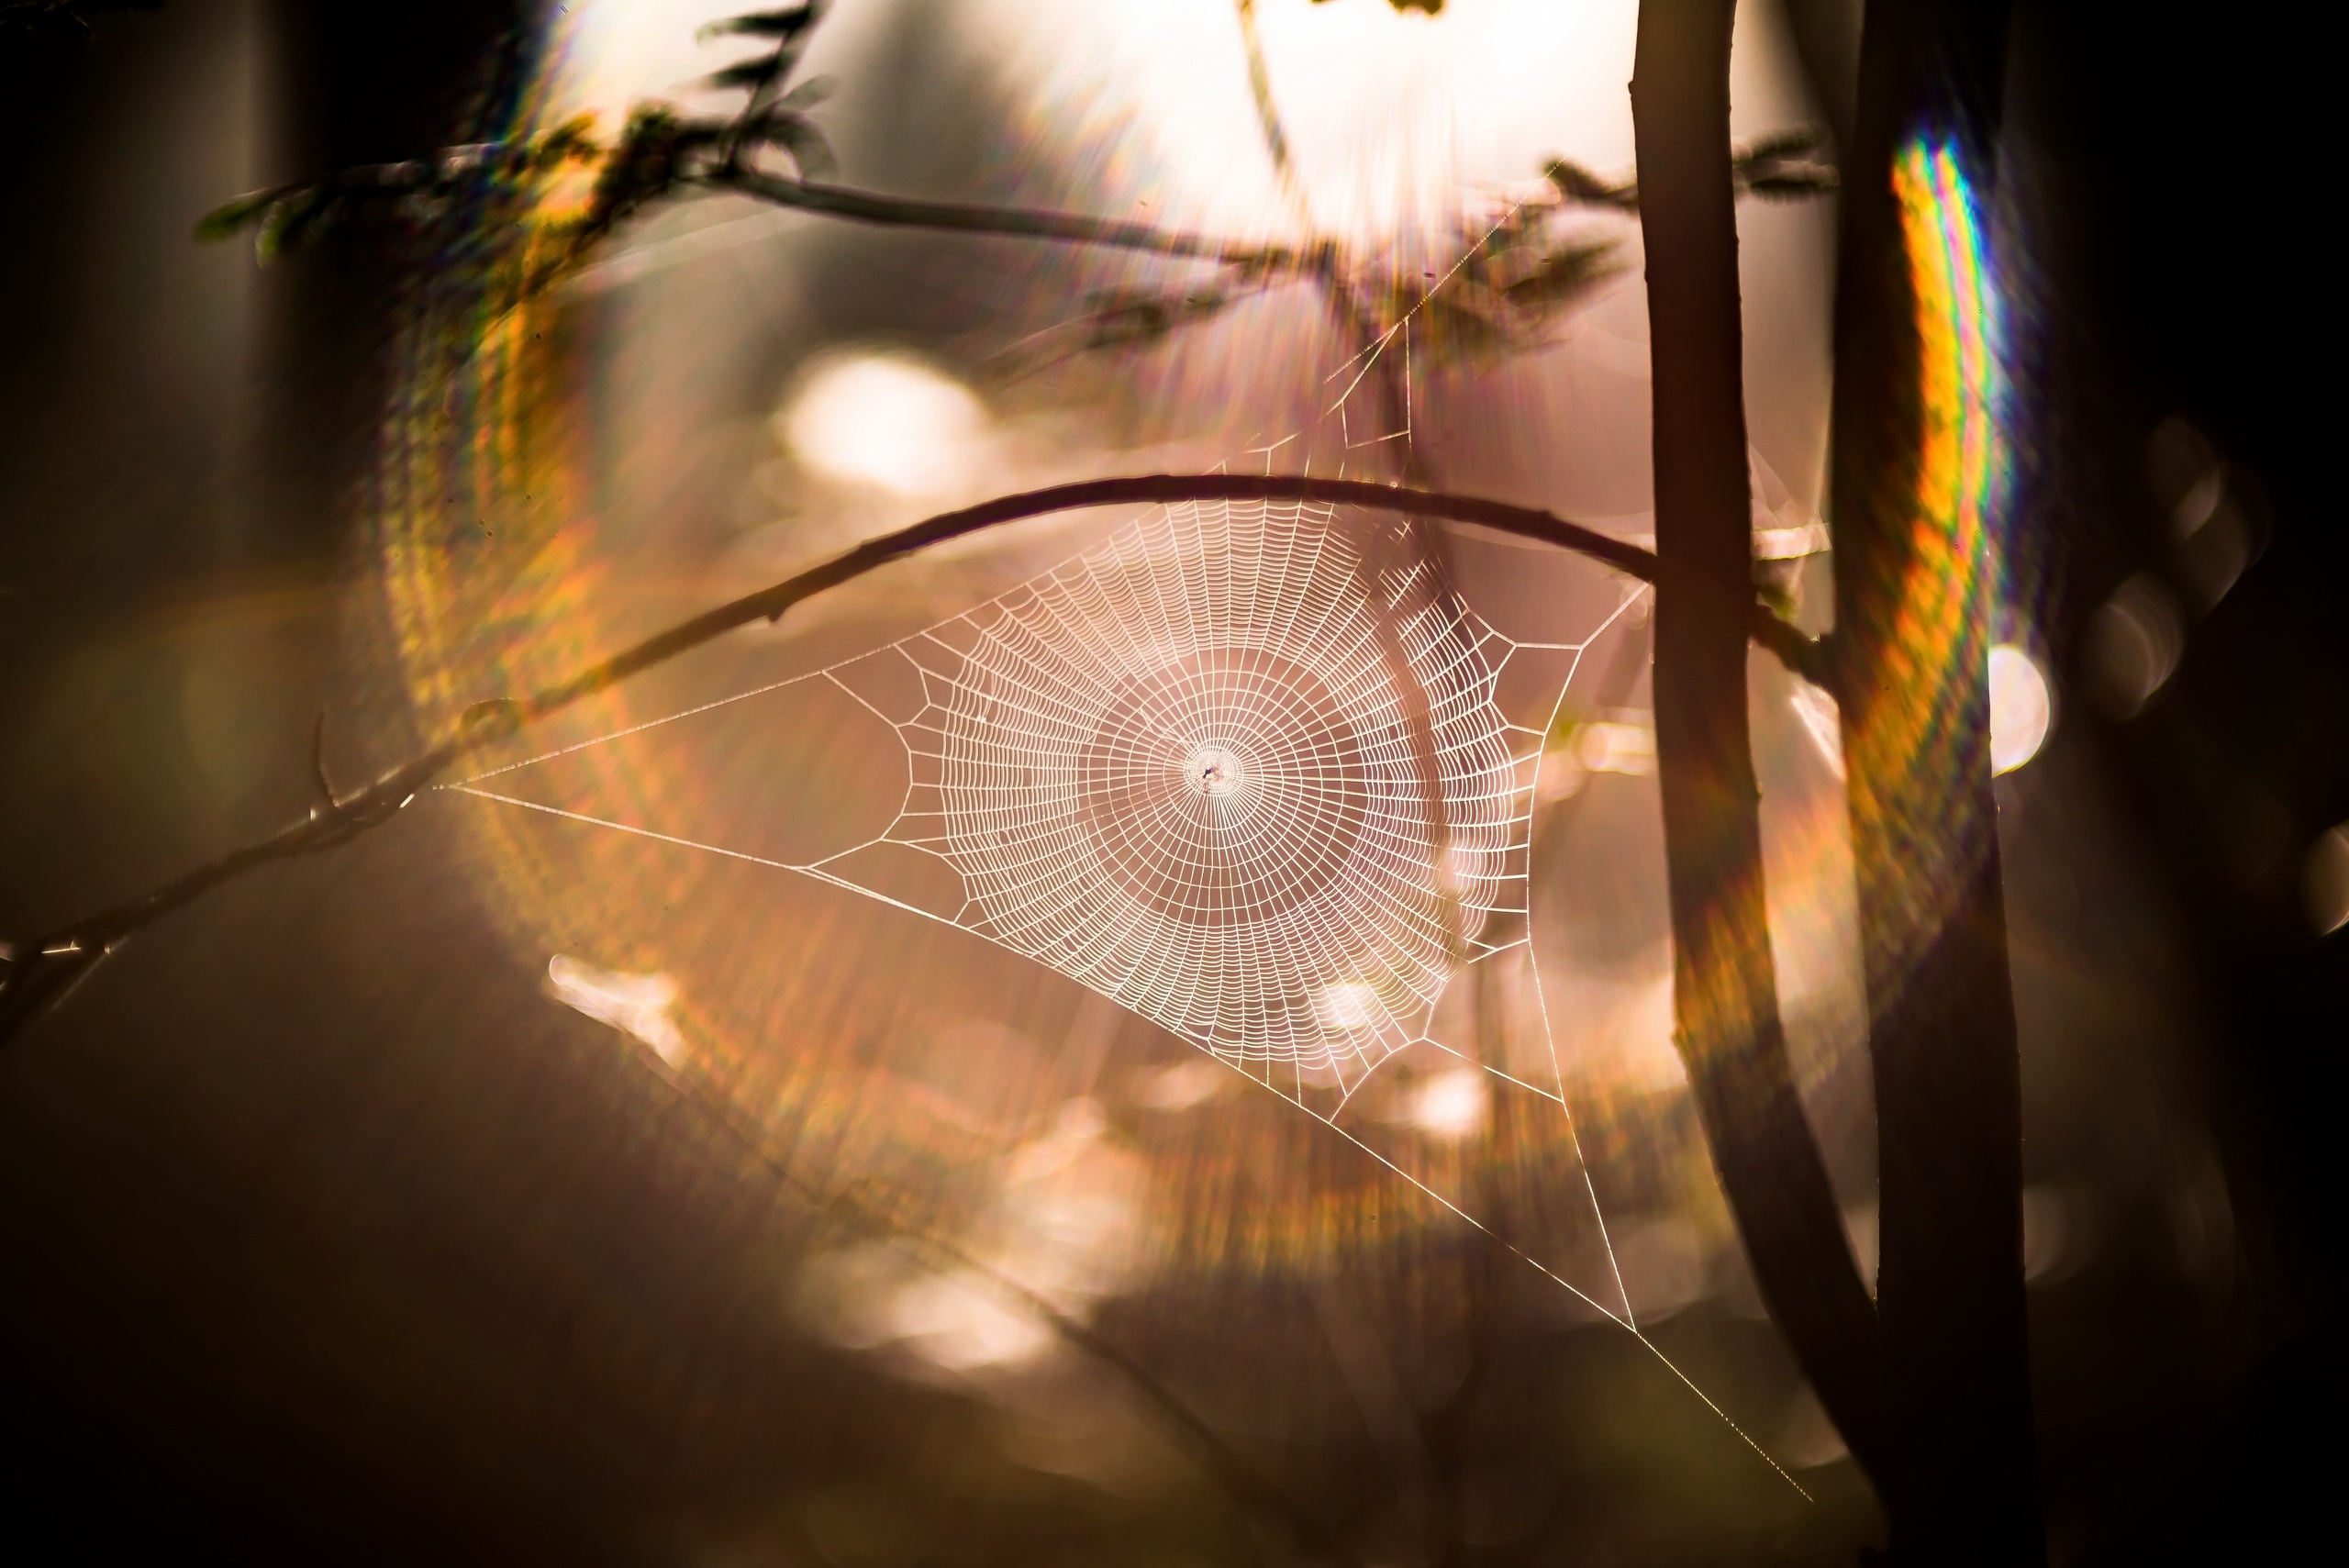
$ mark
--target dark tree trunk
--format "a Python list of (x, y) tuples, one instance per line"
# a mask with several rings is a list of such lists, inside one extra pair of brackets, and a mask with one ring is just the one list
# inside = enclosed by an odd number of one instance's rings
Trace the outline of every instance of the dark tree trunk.
[(1784, 1045), (1766, 921), (1756, 782), (1748, 740), (1746, 628), (1754, 596), (1735, 219), (1729, 126), (1729, 65), (1734, 0), (1646, 0), (1640, 8), (1632, 91), (1653, 361), (1654, 502), (1659, 570), (1653, 684), (1675, 951), (1675, 1028), (1710, 1149), (1765, 1302), (1855, 1456), (1881, 1479), (1886, 1428), (1875, 1312), (1854, 1265), (1825, 1168), (1806, 1121)]
[(1999, 0), (1879, 4), (1867, 7), (1854, 133), (1843, 158), (1831, 491), (1842, 722), (1878, 1115), (1881, 1207), (1878, 1306), (1898, 1445), (1890, 1502), (1895, 1559), (1905, 1564), (2042, 1562), (2021, 1273), (2020, 1074), (1992, 789), (1987, 665), (1995, 555), (1980, 473), (1951, 474), (1952, 419), (1983, 424), (1988, 404), (1947, 373), (1954, 338), (1933, 313), (1964, 314), (1964, 300), (1933, 284), (1932, 246), (1956, 244), (1945, 200), (1937, 240), (1915, 174), (1937, 148), (1973, 185), (1984, 231), (2009, 9)]

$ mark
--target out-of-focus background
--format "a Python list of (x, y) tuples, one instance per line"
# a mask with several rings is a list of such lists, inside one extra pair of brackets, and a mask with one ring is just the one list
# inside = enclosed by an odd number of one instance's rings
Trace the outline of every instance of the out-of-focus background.
[[(1491, 1079), (1400, 1059), (1367, 1115), (1480, 1219), (1586, 1269), (1588, 1237), (1549, 1209), (1586, 1170), (1633, 1309), (1660, 1349), (1800, 1482), (1776, 1475), (1645, 1348), (1400, 1186), (1328, 1129), (1052, 974), (845, 894), (436, 796), (339, 855), (264, 872), (139, 940), (0, 1060), (0, 1534), (16, 1562), (484, 1560), (673, 1563), (1227, 1562), (1275, 1550), (1136, 1385), (951, 1261), (807, 1200), (845, 1184), (1088, 1324), (1365, 1562), (1850, 1562), (1881, 1526), (1752, 1294), (1671, 1057), (1642, 618), (1612, 624), (1565, 690), (1577, 728), (1537, 789), (1536, 929), (1579, 1139)], [(513, 6), (178, 0), (75, 39), (0, 39), (6, 232), (0, 236), (0, 931), (43, 929), (305, 810), (313, 717), (345, 778), (401, 755), (428, 715), (940, 506), (1056, 477), (1255, 461), (1276, 443), (1386, 473), (1360, 402), (1332, 428), (1327, 380), (1354, 349), (1298, 290), (1251, 302), (1166, 343), (1027, 365), (1087, 294), (1183, 277), (1154, 262), (865, 231), (712, 201), (651, 219), (563, 296), (548, 384), (520, 417), (473, 417), (549, 489), (431, 528), (386, 476), (419, 447), (408, 251), (364, 226), (258, 270), (249, 248), (195, 244), (194, 219), (229, 194), (473, 135), (484, 102), (598, 109), (692, 93), (714, 4)], [(2327, 384), (2343, 347), (2324, 245), (2327, 40), (2294, 8), (2021, 4), (2012, 40), (1999, 228), (2018, 377), (2002, 821), (2026, 1073), (2028, 1269), (2051, 1555), (2064, 1564), (2243, 1558), (2329, 1523), (2343, 1393), (2342, 1232), (2329, 1182), (2349, 1010), (2349, 601)], [(810, 56), (840, 85), (820, 113), (850, 183), (913, 195), (1027, 202), (1234, 232), (1404, 236), (1433, 255), (1454, 212), (1520, 196), (1547, 154), (1627, 168), (1631, 6), (1454, 2), (1436, 19), (1367, 0), (1260, 0), (1256, 18), (1297, 161), (1293, 189), (1264, 156), (1232, 7), (841, 1)], [(1621, 265), (1546, 338), (1499, 357), (1415, 368), (1412, 447), (1445, 484), (1644, 531), (1647, 385), (1635, 232), (1597, 225)], [(1762, 663), (1753, 695), (1788, 1030), (1864, 1264), (1874, 1167), (1828, 721)], [(855, 840), (874, 749), (851, 712), (787, 705), (646, 743), (590, 784), (711, 836)], [(1760, 495), (1796, 555), (1819, 504), (1832, 202), (1742, 208), (1751, 416)], [(1069, 523), (919, 565), (651, 684), (637, 717), (860, 651), (1004, 590), (1097, 536)], [(1831, 124), (1842, 6), (1749, 0), (1738, 18), (1736, 131)], [(1596, 571), (1463, 536), (1454, 569), (1479, 612), (1528, 641), (1585, 638), (1616, 601)], [(507, 526), (571, 552), (500, 555)]]

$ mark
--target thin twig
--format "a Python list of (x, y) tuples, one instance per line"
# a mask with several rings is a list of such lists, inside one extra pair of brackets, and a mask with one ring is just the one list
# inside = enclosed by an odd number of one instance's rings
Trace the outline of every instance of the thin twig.
[(1152, 225), (1046, 210), (906, 198), (769, 173), (751, 167), (719, 168), (699, 178), (697, 183), (750, 195), (776, 206), (797, 208), (873, 225), (1033, 239), (1141, 250), (1166, 256), (1208, 259), (1237, 265), (1309, 271), (1311, 252), (1158, 228)]
[[(1364, 375), (1375, 369), (1381, 422), (1386, 434), (1404, 438), (1394, 452), (1396, 475), (1403, 484), (1422, 491), (1436, 487), (1408, 430), (1408, 385), (1397, 385), (1395, 361), (1382, 354), (1396, 330), (1381, 331), (1371, 306), (1358, 295), (1335, 241), (1311, 248), (1309, 270), (1342, 342), (1369, 346)], [(1429, 806), (1428, 844), (1431, 865), (1449, 864), (1453, 828), (1441, 784), (1431, 711), (1417, 682), (1411, 678), (1395, 606), (1384, 605), (1374, 624), (1381, 659), (1404, 695), (1403, 717), (1418, 785)], [(1284, 195), (1300, 227), (1309, 234), (1315, 227), (1310, 201), (1296, 166), (1272, 84), (1255, 15), (1255, 0), (1237, 0), (1237, 12), (1252, 92), (1267, 154)], [(1453, 573), (1445, 538), (1419, 516), (1406, 516), (1405, 531), (1411, 552), (1431, 567), (1439, 584), (1448, 584)], [(1462, 955), (1462, 912), (1447, 878), (1437, 879), (1447, 949), (1457, 961)], [(1359, 374), (1338, 401), (1340, 408), (1364, 377)]]
[[(0, 949), (0, 1044), (11, 1039), (129, 936), (214, 889), (262, 865), (330, 850), (390, 819), (457, 760), (514, 737), (523, 728), (746, 625), (777, 619), (794, 605), (932, 546), (1018, 520), (1091, 507), (1224, 500), (1299, 502), (1354, 506), (1479, 526), (1574, 551), (1651, 584), (1660, 580), (1653, 552), (1544, 511), (1477, 497), (1364, 482), (1302, 476), (1212, 473), (1118, 478), (1075, 483), (1006, 496), (935, 517), (879, 538), (778, 584), (692, 617), (533, 695), (478, 702), (435, 745), (323, 810), (161, 884), (145, 895), (34, 939)], [(1751, 638), (1798, 673), (1818, 681), (1826, 670), (1822, 648), (1758, 602), (1706, 605), (1720, 597), (1718, 589), (1694, 583), (1664, 587), (1702, 610), (1743, 617)]]

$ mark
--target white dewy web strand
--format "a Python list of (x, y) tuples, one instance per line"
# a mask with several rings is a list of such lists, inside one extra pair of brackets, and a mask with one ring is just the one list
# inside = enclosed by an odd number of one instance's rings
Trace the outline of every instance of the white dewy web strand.
[[(1543, 731), (1510, 722), (1494, 700), (1500, 672), (1520, 650), (1580, 653), (1638, 599), (1633, 589), (1590, 637), (1573, 644), (1520, 642), (1494, 630), (1451, 595), (1421, 595), (1423, 566), (1375, 572), (1346, 540), (1324, 505), (1213, 502), (1157, 508), (1088, 552), (980, 606), (874, 651), (548, 751), (441, 787), (801, 873), (966, 930), (1066, 975), (1294, 1098), (1330, 1086), (1346, 1101), (1380, 1062), (1427, 1037), (1436, 1003), (1465, 965), (1525, 945), (1531, 792)], [(907, 752), (909, 780), (896, 813), (879, 835), (807, 862), (776, 861), (482, 789), (484, 781), (818, 679), (830, 683), (891, 728)], [(842, 862), (885, 842), (931, 854), (955, 871), (966, 896), (952, 912), (920, 908), (854, 882)], [(1431, 814), (1406, 733), (1403, 699), (1374, 634), (1377, 616), (1391, 614), (1431, 717), (1448, 845), (1444, 869), (1431, 862)], [(919, 682), (918, 709), (893, 716), (849, 677), (860, 666), (895, 658)], [(1563, 1091), (1508, 1079), (1555, 1102)], [(1448, 921), (1464, 924), (1455, 959)]]
[[(972, 934), (1056, 971), (1193, 1044), (1304, 1110), (1428, 1197), (1631, 1334), (1801, 1495), (1809, 1495), (1656, 1347), (1636, 1322), (1573, 1122), (1530, 928), (1531, 806), (1543, 749), (1584, 652), (1647, 592), (1637, 585), (1575, 643), (1520, 642), (1495, 630), (1413, 562), (1380, 570), (1351, 545), (1330, 507), (1297, 503), (1213, 503), (1161, 507), (1119, 528), (1101, 545), (966, 613), (857, 658), (681, 710), (440, 787), (580, 823), (799, 873)], [(789, 862), (480, 787), (488, 780), (754, 697), (818, 680), (829, 682), (887, 725), (907, 751), (907, 788), (893, 820), (874, 838), (807, 862)], [(1621, 1308), (1591, 1296), (1337, 1121), (1380, 1063), (1413, 1045), (1431, 1046), (1552, 1102), (1564, 1114)], [(1527, 1083), (1429, 1034), (1443, 992), (1476, 964), (1522, 947), (1533, 983), (1553, 1084)], [(962, 879), (963, 903), (951, 913), (922, 907), (854, 881), (842, 862), (882, 843), (931, 854)], [(1449, 844), (1446, 868), (1433, 863), (1430, 806), (1403, 720), (1403, 696), (1374, 632), (1388, 615), (1429, 713)], [(1570, 664), (1542, 729), (1512, 723), (1496, 702), (1497, 683), (1517, 652), (1566, 653)], [(918, 711), (894, 717), (849, 678), (857, 665), (900, 659), (922, 693)]]
[[(1054, 969), (1197, 1046), (1312, 1117), (1399, 1179), (1626, 1331), (1806, 1502), (1812, 1496), (1639, 1327), (1575, 1123), (1531, 934), (1530, 876), (1533, 785), (1584, 653), (1650, 590), (1634, 584), (1586, 637), (1570, 644), (1508, 639), (1469, 611), (1421, 559), (1379, 584), (1394, 596), (1373, 607), (1361, 556), (1333, 538), (1334, 509), (1320, 505), (1214, 502), (1159, 509), (1089, 552), (975, 609), (870, 654), (701, 704), (440, 786), (499, 804), (804, 875), (974, 935)], [(788, 862), (478, 788), (481, 781), (820, 678), (887, 723), (907, 751), (910, 784), (896, 817), (878, 837), (811, 862)], [(1381, 1062), (1413, 1044), (1429, 1046), (1559, 1106), (1621, 1309), (1608, 1307), (1336, 1120)], [(1197, 608), (1247, 605), (1252, 628), (1294, 647), (1298, 618), (1263, 588), (1255, 559), (1234, 570), (1233, 539), (1208, 539), (1236, 522), (1260, 545), (1285, 528), (1283, 569), (1302, 568), (1325, 625), (1361, 633), (1378, 614), (1398, 617), (1408, 673), (1423, 685), (1446, 817), (1436, 834), (1382, 649), (1362, 638), (1342, 645), (1359, 662), (1335, 691), (1283, 654), (1198, 635)], [(1308, 967), (1271, 944), (1203, 938), (1220, 916), (1242, 928), (1302, 908), (1300, 862), (1373, 897), (1390, 917), (1373, 944), (1389, 984), (1346, 978), (1324, 986), (1308, 1029), (1295, 983)], [(1475, 963), (1523, 948), (1553, 1087), (1529, 1083), (1428, 1034), (1443, 991)], [(1390, 326), (1322, 380), (1355, 373), (1321, 417), (1339, 420), (1341, 453), (1416, 439), (1410, 322), (1526, 203), (1516, 203)], [(943, 858), (963, 879), (965, 904), (951, 917), (861, 884), (831, 867), (883, 842)], [(1103, 593), (1094, 569), (1137, 545), (1152, 522), (1220, 565), (1191, 581)], [(1518, 651), (1572, 655), (1542, 730), (1509, 723), (1494, 700), (1500, 673)], [(1403, 340), (1403, 428), (1355, 444), (1345, 406), (1399, 335)], [(841, 678), (848, 667), (896, 652), (920, 675), (926, 702), (912, 720), (895, 720)], [(1121, 734), (1097, 724), (1088, 774), (1064, 752), (1080, 692), (1097, 694), (1107, 674), (1133, 699)], [(1071, 783), (1097, 823), (1104, 800), (1143, 808), (1104, 852), (1072, 823)], [(1157, 650), (1186, 649), (1146, 675), (1119, 669), (1134, 646), (1119, 613), (1137, 611), (1163, 634)], [(1079, 869), (1123, 873), (1128, 893), (1108, 929), (1070, 919), (1105, 902)], [(1202, 986), (1181, 967), (1218, 945), (1247, 979), (1233, 986)], [(1371, 821), (1382, 855), (1351, 856), (1326, 840), (1334, 826)], [(1303, 823), (1325, 834), (1300, 857), (1276, 839), (1266, 818)], [(1331, 748), (1366, 696), (1378, 745)], [(1308, 950), (1327, 961), (1331, 932), (1364, 922), (1327, 918), (1308, 928)], [(1109, 567), (1110, 583), (1165, 563), (1163, 550)], [(1275, 748), (1269, 770), (1231, 737), (1263, 731)], [(1469, 921), (1517, 924), (1515, 940), (1485, 943)], [(1342, 1093), (1326, 1111), (1307, 1101), (1308, 1081), (1333, 1083)], [(1277, 1011), (1264, 1006), (1266, 974), (1289, 983)], [(1042, 606), (1078, 608), (1074, 639)], [(1303, 431), (1248, 450), (1265, 463)], [(1101, 984), (1135, 948), (1121, 985)], [(1028, 843), (1058, 828), (1055, 855)], [(939, 828), (926, 837), (899, 830), (925, 818)], [(1447, 838), (1447, 868), (1426, 852)], [(1052, 804), (1034, 809), (1040, 781)]]
[[(956, 924), (970, 925), (1256, 1075), (1331, 1079), (1348, 1092), (1386, 1057), (1417, 1040), (1450, 974), (1449, 920), (1480, 923), (1523, 884), (1524, 818), (1477, 629), (1447, 619), (1441, 599), (1404, 619), (1415, 583), (1388, 576), (1373, 600), (1366, 564), (1331, 528), (1328, 508), (1172, 507), (1120, 530), (1106, 546), (981, 609), (896, 646), (921, 676), (927, 705), (902, 731), (915, 779), (894, 840), (947, 859), (972, 895)], [(1430, 863), (1435, 828), (1413, 757), (1403, 694), (1382, 655), (1377, 619), (1394, 614), (1411, 673), (1428, 697), (1450, 840), (1449, 867)]]

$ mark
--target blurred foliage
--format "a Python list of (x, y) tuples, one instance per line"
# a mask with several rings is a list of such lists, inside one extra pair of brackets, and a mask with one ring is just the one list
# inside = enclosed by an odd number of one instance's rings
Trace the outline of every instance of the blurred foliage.
[(1376, 292), (1390, 320), (1417, 317), (1419, 350), (1440, 364), (1476, 361), (1534, 347), (1549, 339), (1560, 319), (1622, 270), (1617, 239), (1554, 231), (1557, 218), (1569, 210), (1568, 203), (1514, 206), (1481, 234), (1464, 229), (1457, 237), (1458, 264), (1435, 280), (1389, 280)]
[[(293, 183), (241, 195), (201, 218), (195, 232), (201, 240), (220, 240), (250, 231), (262, 262), (348, 221), (389, 218), (427, 230), (462, 215), (476, 229), (484, 216), (508, 243), (493, 249), (507, 304), (544, 292), (585, 263), (620, 224), (644, 208), (698, 188), (717, 188), (759, 166), (763, 152), (781, 152), (801, 181), (828, 177), (837, 167), (828, 143), (807, 112), (832, 90), (826, 79), (789, 83), (809, 34), (822, 15), (821, 0), (737, 17), (703, 28), (703, 36), (756, 39), (767, 47), (713, 73), (709, 85), (744, 94), (743, 105), (730, 117), (691, 117), (666, 104), (638, 106), (615, 141), (598, 140), (590, 117), (581, 117), (537, 136), (445, 149), (431, 158), (354, 167), (318, 180)], [(565, 180), (587, 180), (584, 201), (561, 201)]]
[(1819, 133), (1805, 128), (1779, 132), (1733, 151), (1732, 176), (1740, 192), (1775, 200), (1804, 199), (1833, 191), (1839, 183), (1835, 170), (1816, 158), (1820, 144)]
[[(583, 117), (530, 138), (446, 149), (432, 158), (362, 167), (242, 195), (203, 218), (196, 234), (214, 240), (250, 231), (263, 261), (351, 218), (387, 215), (427, 228), (462, 211), (476, 230), (502, 236), (495, 294), (512, 303), (546, 290), (586, 263), (623, 221), (648, 207), (695, 192), (723, 188), (782, 201), (834, 174), (837, 161), (809, 111), (831, 91), (828, 80), (791, 81), (823, 9), (821, 0), (727, 18), (703, 28), (702, 38), (753, 39), (762, 47), (709, 76), (709, 86), (744, 95), (733, 115), (695, 117), (666, 103), (638, 106), (616, 140), (604, 144)], [(1271, 249), (1227, 262), (1209, 280), (1097, 294), (1075, 318), (1023, 340), (996, 359), (997, 374), (1017, 379), (1078, 354), (1146, 350), (1286, 281), (1314, 275), (1357, 303), (1361, 323), (1382, 342), (1408, 326), (1415, 348), (1441, 364), (1481, 361), (1542, 345), (1566, 316), (1621, 271), (1620, 239), (1569, 223), (1575, 217), (1637, 217), (1638, 187), (1559, 158), (1547, 163), (1543, 188), (1487, 221), (1464, 220), (1450, 245), (1458, 261), (1441, 275), (1401, 268), (1386, 256), (1356, 259), (1330, 241), (1300, 252)], [(1832, 190), (1834, 172), (1814, 161), (1816, 135), (1794, 129), (1734, 150), (1731, 172), (1739, 193), (1780, 200)], [(585, 195), (567, 208), (554, 198), (565, 178), (586, 181)], [(1440, 11), (1442, 0), (1389, 0), (1397, 10)], [(786, 159), (793, 176), (778, 181), (767, 155)], [(1004, 232), (1019, 232), (1020, 213), (1004, 210)]]
[[(1359, 261), (1327, 242), (1306, 258), (1264, 257), (1230, 264), (1213, 283), (1190, 282), (1164, 290), (1130, 289), (1095, 295), (1080, 317), (1025, 339), (996, 358), (993, 369), (1008, 380), (1028, 375), (1079, 353), (1153, 347), (1182, 328), (1199, 324), (1280, 282), (1317, 272), (1358, 301), (1375, 339), (1382, 341), (1409, 323), (1415, 350), (1443, 365), (1474, 362), (1535, 349), (1553, 339), (1563, 320), (1624, 270), (1620, 238), (1572, 225), (1575, 217), (1637, 219), (1639, 189), (1634, 180), (1609, 180), (1571, 161), (1554, 158), (1543, 168), (1544, 188), (1481, 222), (1462, 221), (1448, 247), (1458, 260), (1447, 272), (1410, 274), (1384, 257)], [(1820, 138), (1809, 129), (1793, 129), (1732, 150), (1731, 174), (1737, 194), (1775, 200), (1803, 199), (1833, 191), (1836, 172), (1814, 159)]]
[(0, 39), (56, 37), (88, 38), (95, 33), (92, 18), (98, 16), (160, 9), (163, 0), (0, 0)]
[[(359, 167), (241, 195), (205, 217), (197, 237), (217, 240), (250, 231), (263, 261), (350, 220), (387, 217), (423, 229), (462, 221), (474, 237), (490, 236), (484, 287), (500, 308), (547, 290), (584, 265), (625, 220), (651, 206), (697, 192), (725, 189), (786, 204), (837, 172), (831, 149), (809, 113), (832, 89), (829, 80), (791, 81), (823, 10), (823, 0), (734, 17), (705, 27), (701, 38), (755, 40), (759, 50), (714, 72), (707, 84), (743, 97), (732, 115), (693, 117), (669, 104), (639, 105), (616, 139), (605, 144), (584, 117), (535, 136), (446, 149), (430, 158)], [(1492, 216), (1462, 221), (1448, 248), (1459, 259), (1442, 274), (1399, 266), (1389, 255), (1356, 259), (1331, 240), (1301, 251), (1270, 249), (1228, 261), (1208, 280), (1097, 294), (1076, 318), (1029, 338), (997, 357), (996, 373), (1014, 380), (1077, 355), (1150, 349), (1284, 282), (1315, 276), (1353, 303), (1359, 325), (1382, 344), (1408, 328), (1414, 349), (1439, 363), (1472, 363), (1551, 341), (1560, 321), (1622, 271), (1620, 239), (1571, 220), (1637, 218), (1638, 186), (1558, 158), (1546, 164), (1542, 189)], [(1733, 150), (1736, 190), (1768, 199), (1805, 198), (1834, 188), (1834, 172), (1815, 161), (1817, 136), (1798, 128)], [(75, 11), (60, 0), (22, 0), (1, 15)], [(1397, 10), (1440, 11), (1442, 0), (1388, 0)], [(1001, 231), (1022, 232), (1027, 214), (1003, 209)], [(585, 185), (578, 200), (562, 201), (566, 181)], [(771, 157), (786, 160), (792, 175), (778, 179)]]
[(1138, 350), (1161, 344), (1181, 329), (1210, 321), (1235, 305), (1296, 275), (1295, 261), (1285, 252), (1268, 251), (1259, 257), (1226, 266), (1213, 281), (1174, 289), (1131, 288), (1099, 292), (1085, 298), (1084, 315), (1025, 339), (995, 356), (985, 368), (996, 381), (1015, 381), (1084, 353)]
[[(201, 218), (195, 232), (200, 240), (219, 240), (252, 230), (258, 257), (265, 261), (355, 217), (390, 213), (417, 223), (433, 223), (469, 194), (499, 183), (529, 183), (577, 165), (618, 162), (618, 147), (607, 152), (594, 140), (591, 123), (582, 117), (534, 138), (445, 149), (431, 158), (352, 167), (321, 180), (284, 184), (239, 196)], [(630, 153), (624, 165), (628, 170), (649, 169), (656, 149), (637, 143), (633, 123), (619, 145)]]
[[(1731, 178), (1736, 193), (1777, 200), (1802, 199), (1832, 192), (1838, 183), (1835, 170), (1815, 159), (1820, 142), (1817, 131), (1795, 128), (1731, 150)], [(1560, 203), (1636, 214), (1638, 207), (1637, 181), (1609, 181), (1566, 159), (1553, 159), (1543, 171)]]
[(832, 83), (818, 77), (785, 90), (785, 85), (821, 13), (820, 0), (807, 0), (796, 7), (736, 17), (704, 28), (701, 38), (736, 36), (772, 40), (772, 48), (720, 70), (709, 78), (710, 84), (722, 89), (744, 91), (749, 96), (720, 145), (727, 163), (734, 165), (763, 145), (785, 151), (802, 178), (826, 179), (838, 171), (830, 148), (806, 111), (831, 92)]

